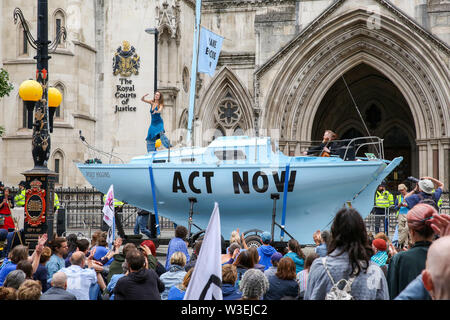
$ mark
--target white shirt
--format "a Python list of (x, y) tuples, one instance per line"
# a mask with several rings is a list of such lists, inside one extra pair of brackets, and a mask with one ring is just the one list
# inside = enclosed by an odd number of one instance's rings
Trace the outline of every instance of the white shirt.
[(73, 265), (69, 267), (61, 269), (67, 276), (67, 291), (75, 295), (78, 300), (89, 300), (89, 290), (92, 284), (94, 284), (97, 282), (97, 278), (96, 271), (88, 268), (84, 269), (77, 265)]

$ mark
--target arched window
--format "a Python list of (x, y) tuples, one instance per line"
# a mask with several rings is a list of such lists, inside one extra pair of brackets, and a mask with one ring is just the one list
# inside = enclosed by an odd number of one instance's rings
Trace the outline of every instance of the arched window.
[(57, 174), (56, 178), (55, 183), (61, 185), (63, 184), (63, 180), (64, 162), (64, 158), (63, 153), (59, 150), (57, 150), (53, 155), (53, 164), (52, 162), (53, 167), (53, 171)]
[[(30, 54), (31, 47), (28, 43), (26, 34), (25, 30), (22, 25), (23, 24), (20, 24), (17, 30), (17, 56), (20, 57), (28, 57)], [(30, 25), (27, 21), (26, 23), (27, 23), (29, 27)]]
[(212, 139), (213, 140), (214, 140), (219, 137), (224, 136), (225, 136), (225, 132), (224, 131), (221, 127), (217, 127), (214, 132)]
[(233, 94), (230, 89), (227, 89), (216, 107), (215, 112), (215, 127), (219, 128), (220, 127), (225, 136), (226, 135), (232, 134), (239, 135), (243, 135), (244, 133), (245, 124), (243, 122), (243, 112), (241, 107), (238, 101)]
[(234, 136), (241, 136), (245, 135), (244, 130), (239, 126), (237, 126), (234, 130)]
[[(57, 9), (54, 14), (54, 34), (55, 38), (61, 32), (62, 28), (63, 28), (67, 27), (65, 25), (66, 21), (65, 14), (62, 9)], [(58, 47), (65, 47), (65, 42), (63, 38), (61, 37), (58, 44)]]
[(59, 107), (56, 108), (54, 117), (60, 120), (63, 120), (64, 118), (64, 110), (65, 92), (65, 87), (60, 83), (58, 83), (54, 85), (55, 88), (59, 90), (62, 95), (62, 101)]
[[(24, 101), (22, 101), (22, 128), (28, 128), (28, 124), (30, 119), (29, 118), (29, 112)], [(32, 118), (32, 110), (30, 113)]]

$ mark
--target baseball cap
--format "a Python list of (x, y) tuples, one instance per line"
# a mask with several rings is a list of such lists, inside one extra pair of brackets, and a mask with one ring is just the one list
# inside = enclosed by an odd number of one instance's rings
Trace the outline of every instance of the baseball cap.
[(423, 179), (418, 182), (419, 187), (424, 193), (428, 194), (432, 194), (434, 187), (434, 185), (432, 181), (428, 179)]
[(263, 242), (263, 243), (267, 243), (271, 241), (271, 234), (268, 232), (266, 231), (262, 233), (261, 238)]
[(271, 259), (272, 262), (276, 262), (280, 260), (283, 256), (280, 252), (276, 252), (272, 254)]

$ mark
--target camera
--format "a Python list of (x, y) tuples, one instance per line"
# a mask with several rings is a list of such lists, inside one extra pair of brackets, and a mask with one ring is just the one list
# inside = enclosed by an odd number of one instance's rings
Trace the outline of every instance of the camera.
[(413, 183), (417, 183), (421, 180), (419, 179), (418, 179), (412, 176), (408, 177), (406, 180), (411, 182)]

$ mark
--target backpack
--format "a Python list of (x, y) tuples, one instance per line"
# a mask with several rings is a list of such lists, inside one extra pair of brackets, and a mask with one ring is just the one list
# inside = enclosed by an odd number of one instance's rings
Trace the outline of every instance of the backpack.
[(423, 195), (422, 194), (418, 194), (418, 195), (421, 200), (418, 202), (421, 203), (427, 204), (433, 207), (439, 212), (439, 208), (436, 202), (433, 197), (434, 196), (427, 197), (423, 197)]
[[(355, 275), (352, 275), (348, 280), (344, 279), (339, 280), (336, 284), (330, 272), (326, 265), (326, 257), (321, 259), (324, 267), (333, 285), (329, 292), (325, 295), (325, 300), (354, 300), (354, 299), (350, 292), (351, 292), (351, 288), (352, 284), (356, 277)], [(343, 289), (340, 289), (339, 286), (341, 283), (345, 283)]]

